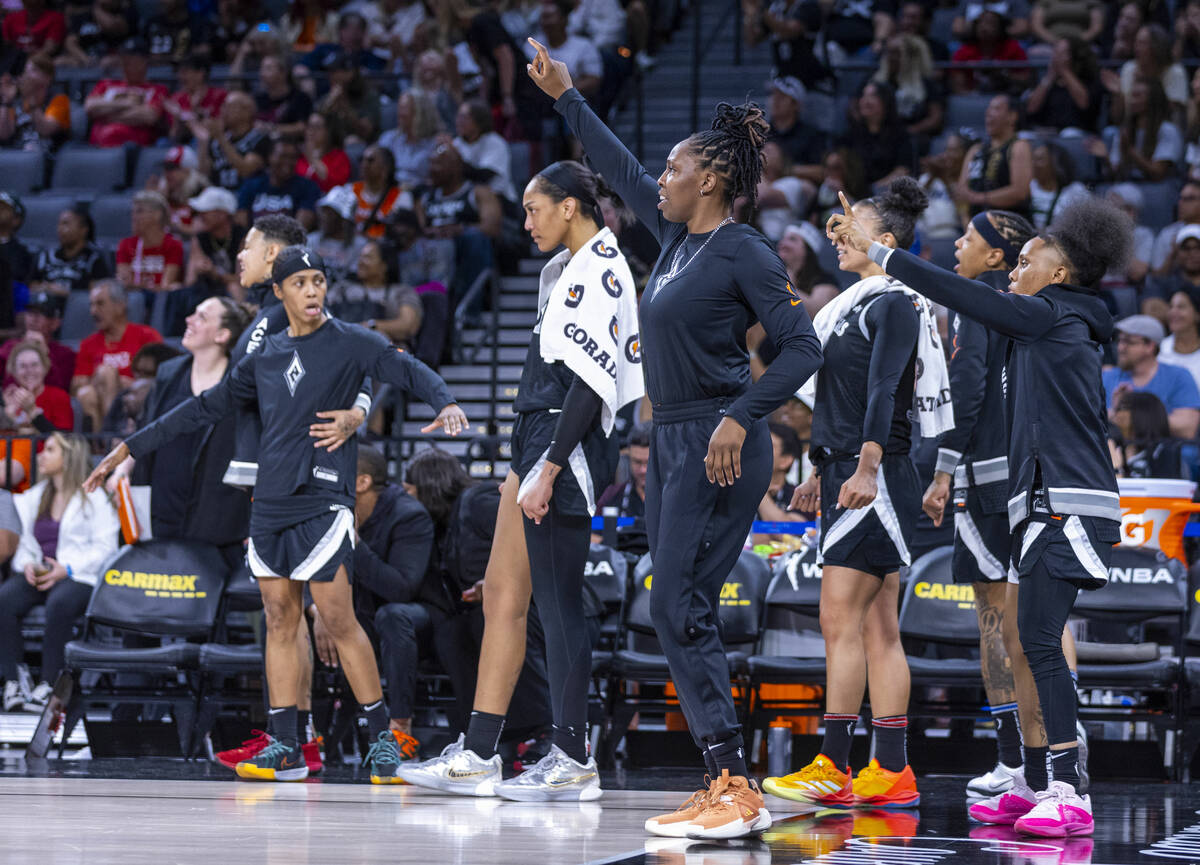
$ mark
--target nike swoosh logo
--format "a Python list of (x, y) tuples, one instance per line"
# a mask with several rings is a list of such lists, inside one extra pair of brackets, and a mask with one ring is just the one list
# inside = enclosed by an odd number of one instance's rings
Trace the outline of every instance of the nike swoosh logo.
[(548, 785), (552, 787), (564, 787), (573, 784), (579, 783), (595, 777), (595, 773), (588, 773), (588, 774), (580, 776), (563, 781), (547, 781)]
[(799, 299), (795, 299), (797, 300), (790, 300), (790, 305), (794, 307), (803, 303), (803, 300)]
[(281, 760), (281, 768), (285, 769), (294, 767), (299, 764), (297, 760), (293, 760), (289, 761), (286, 757)]
[(462, 772), (455, 770), (449, 770), (446, 775), (452, 779), (464, 779), (484, 775), (489, 773), (489, 770), (485, 770), (469, 772)]

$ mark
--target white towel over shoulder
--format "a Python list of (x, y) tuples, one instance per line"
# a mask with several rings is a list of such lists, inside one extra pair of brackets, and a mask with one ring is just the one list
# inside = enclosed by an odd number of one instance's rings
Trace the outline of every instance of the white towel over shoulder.
[[(554, 256), (542, 270), (539, 295), (540, 318), (534, 330), (539, 331), (541, 356), (547, 362), (562, 362), (602, 399), (601, 422), (605, 435), (611, 435), (617, 412), (628, 403), (641, 399), (645, 392), (641, 358), (635, 281), (611, 231), (605, 226), (573, 255), (567, 249)], [(571, 454), (570, 467), (594, 512), (595, 493), (580, 446)], [(517, 501), (537, 477), (545, 458), (544, 453), (522, 482)]]
[[(932, 306), (928, 300), (893, 278), (877, 275), (860, 280), (822, 308), (813, 320), (813, 327), (822, 344), (826, 343), (838, 323), (859, 304), (887, 291), (898, 291), (913, 299), (920, 316), (920, 327), (917, 349), (917, 368), (913, 408), (922, 437), (935, 437), (954, 428), (953, 406), (951, 400), (948, 368)], [(811, 407), (815, 401), (817, 374), (798, 390), (797, 396)]]

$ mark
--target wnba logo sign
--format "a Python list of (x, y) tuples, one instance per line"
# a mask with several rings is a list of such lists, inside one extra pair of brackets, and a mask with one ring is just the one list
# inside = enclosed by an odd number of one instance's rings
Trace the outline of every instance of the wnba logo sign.
[(623, 290), (621, 285), (615, 276), (614, 271), (610, 269), (605, 271), (602, 277), (602, 284), (606, 292), (612, 297), (617, 298), (621, 296)]
[(625, 355), (628, 361), (632, 363), (641, 363), (639, 334), (635, 334), (628, 339), (625, 346)]

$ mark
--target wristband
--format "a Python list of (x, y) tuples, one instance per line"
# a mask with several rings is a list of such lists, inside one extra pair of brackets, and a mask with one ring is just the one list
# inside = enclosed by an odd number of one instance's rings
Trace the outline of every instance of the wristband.
[(70, 565), (66, 565), (66, 572), (69, 579), (73, 579), (73, 570)]

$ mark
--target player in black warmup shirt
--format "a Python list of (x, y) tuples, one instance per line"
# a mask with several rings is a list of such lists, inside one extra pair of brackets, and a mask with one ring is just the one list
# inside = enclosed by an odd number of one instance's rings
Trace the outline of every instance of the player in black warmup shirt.
[(366, 759), (373, 783), (398, 783), (399, 756), (384, 703), (373, 651), (354, 614), (349, 580), (354, 538), (356, 447), (350, 446), (332, 452), (312, 446), (308, 429), (320, 407), (350, 402), (365, 374), (374, 374), (434, 406), (440, 412), (427, 431), (440, 427), (454, 435), (466, 427), (466, 420), (441, 379), (418, 360), (396, 349), (380, 335), (327, 317), (323, 311), (326, 286), (323, 262), (317, 254), (296, 245), (280, 252), (273, 266), (274, 290), (288, 316), (288, 329), (265, 338), (260, 349), (242, 360), (220, 384), (184, 402), (119, 445), (91, 473), (85, 485), (91, 490), (128, 456), (140, 457), (166, 444), (180, 434), (211, 423), (236, 410), (242, 401), (257, 399), (263, 427), (259, 459), (262, 470), (255, 487), (247, 559), (262, 592), (267, 624), (266, 666), (272, 705), (268, 722), (272, 742), (255, 757), (236, 766), (241, 777), (274, 780), (302, 780), (308, 771), (298, 743), (296, 644), (305, 581), (337, 648), (348, 680), (366, 716), (373, 743)]
[(883, 269), (936, 302), (969, 315), (983, 325), (1009, 337), (1005, 384), (1009, 466), (1008, 513), (1012, 532), (1011, 567), (1019, 581), (1018, 632), (1036, 684), (1053, 767), (1043, 789), (1032, 790), (1032, 765), (1026, 765), (1026, 781), (996, 798), (993, 822), (1011, 824), (1017, 832), (1049, 837), (1092, 834), (1094, 828), (1091, 801), (1080, 789), (1076, 732), (1076, 694), (1062, 646), (1062, 632), (1080, 589), (1097, 589), (1107, 581), (1112, 545), (1119, 540), (1120, 500), (1107, 442), (1108, 424), (1101, 378), (1103, 348), (1112, 338), (1114, 321), (1096, 287), (1105, 273), (1125, 265), (1134, 230), (1128, 216), (1103, 201), (1088, 198), (1067, 208), (1048, 229), (1024, 244), (1006, 293), (948, 273), (906, 252), (875, 244), (855, 213), (831, 216), (826, 233), (870, 256)]
[[(838, 244), (839, 268), (858, 274), (861, 279), (818, 315), (818, 328), (824, 335), (825, 364), (816, 384), (810, 452), (815, 472), (795, 492), (791, 506), (805, 512), (821, 511), (820, 555), (823, 568), (820, 607), (821, 629), (826, 641), (827, 673), (825, 732), (820, 754), (796, 774), (764, 780), (765, 790), (786, 798), (829, 806), (859, 805), (912, 807), (920, 800), (905, 751), (909, 674), (898, 626), (899, 568), (910, 563), (909, 548), (920, 503), (919, 481), (910, 454), (921, 315), (913, 296), (858, 250)], [(913, 242), (915, 224), (929, 200), (912, 178), (899, 178), (882, 195), (856, 203), (856, 213), (875, 239), (903, 249)], [(849, 762), (852, 735), (868, 684), (873, 718), (874, 758), (852, 781)]]
[[(762, 146), (769, 128), (758, 106), (719, 104), (711, 130), (696, 133), (674, 147), (657, 182), (593, 112), (572, 84), (564, 63), (551, 60), (544, 47), (530, 40), (538, 54), (527, 70), (582, 143), (590, 161), (659, 241), (662, 251), (640, 305), (641, 345), (648, 394), (653, 404), (654, 428), (647, 479), (646, 520), (655, 571), (650, 611), (691, 733), (714, 781), (675, 812), (648, 819), (646, 830), (658, 835), (727, 838), (750, 834), (770, 826), (770, 816), (756, 785), (748, 779), (742, 736), (730, 690), (729, 670), (718, 627), (719, 594), (741, 551), (771, 476), (774, 455), (765, 417), (789, 398), (821, 365), (819, 340), (782, 263), (763, 236), (750, 227), (733, 223), (732, 201), (743, 194), (753, 203), (762, 169)], [(759, 320), (780, 354), (758, 381), (752, 383), (745, 333)]]

